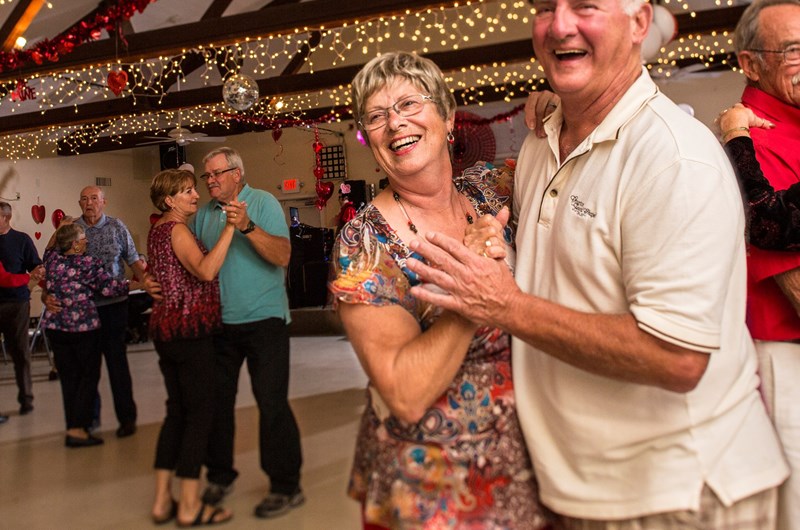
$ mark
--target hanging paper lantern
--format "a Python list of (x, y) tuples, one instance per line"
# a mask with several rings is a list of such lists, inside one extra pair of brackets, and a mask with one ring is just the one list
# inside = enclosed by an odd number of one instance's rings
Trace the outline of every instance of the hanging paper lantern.
[(259, 90), (256, 81), (250, 77), (242, 74), (235, 74), (227, 79), (224, 83), (222, 94), (224, 102), (230, 107), (238, 111), (244, 111), (252, 107), (259, 97)]

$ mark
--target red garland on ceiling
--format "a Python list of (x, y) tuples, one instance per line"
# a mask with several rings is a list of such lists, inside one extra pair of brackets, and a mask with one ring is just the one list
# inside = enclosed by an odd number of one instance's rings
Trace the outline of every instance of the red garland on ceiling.
[(118, 28), (121, 23), (130, 19), (137, 12), (142, 13), (147, 6), (157, 0), (119, 0), (113, 5), (105, 8), (81, 21), (65, 32), (53, 39), (44, 39), (30, 49), (7, 52), (0, 52), (0, 73), (4, 73), (25, 67), (32, 62), (38, 65), (48, 62), (56, 63), (64, 56), (72, 52), (74, 48), (88, 41), (100, 39), (102, 29), (110, 32)]

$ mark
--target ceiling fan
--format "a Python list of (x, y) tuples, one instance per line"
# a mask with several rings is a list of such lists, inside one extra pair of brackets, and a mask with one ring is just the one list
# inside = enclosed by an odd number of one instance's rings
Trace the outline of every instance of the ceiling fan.
[(179, 126), (168, 132), (166, 137), (162, 136), (147, 136), (143, 138), (153, 141), (139, 143), (138, 145), (149, 145), (163, 143), (175, 143), (180, 146), (184, 146), (190, 143), (197, 142), (224, 142), (226, 137), (209, 136), (204, 133), (198, 132), (192, 132), (185, 128)]
[[(182, 109), (178, 109), (177, 118), (177, 127), (167, 132), (167, 136), (145, 136), (144, 138), (153, 141), (139, 143), (138, 145), (150, 145), (164, 143), (175, 143), (179, 146), (183, 146), (195, 142), (224, 142), (226, 137), (207, 136), (207, 134), (199, 132), (194, 132), (182, 127)], [(176, 80), (178, 94), (181, 90), (181, 76), (178, 76)]]

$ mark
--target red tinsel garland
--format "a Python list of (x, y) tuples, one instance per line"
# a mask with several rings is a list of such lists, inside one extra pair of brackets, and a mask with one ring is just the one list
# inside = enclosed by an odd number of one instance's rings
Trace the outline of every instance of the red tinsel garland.
[(23, 68), (32, 62), (39, 65), (46, 62), (57, 63), (61, 57), (70, 53), (78, 46), (88, 41), (100, 39), (101, 30), (105, 29), (110, 32), (118, 28), (120, 23), (129, 20), (137, 11), (142, 13), (147, 6), (157, 0), (118, 0), (115, 5), (105, 8), (81, 21), (65, 32), (53, 39), (46, 39), (38, 43), (31, 49), (8, 52), (0, 52), (0, 74)]

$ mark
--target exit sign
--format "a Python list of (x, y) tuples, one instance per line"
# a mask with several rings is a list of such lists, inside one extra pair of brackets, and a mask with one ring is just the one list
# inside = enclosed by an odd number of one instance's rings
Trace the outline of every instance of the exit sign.
[(281, 189), (283, 193), (300, 193), (300, 184), (298, 179), (294, 178), (292, 179), (284, 179), (282, 182)]

